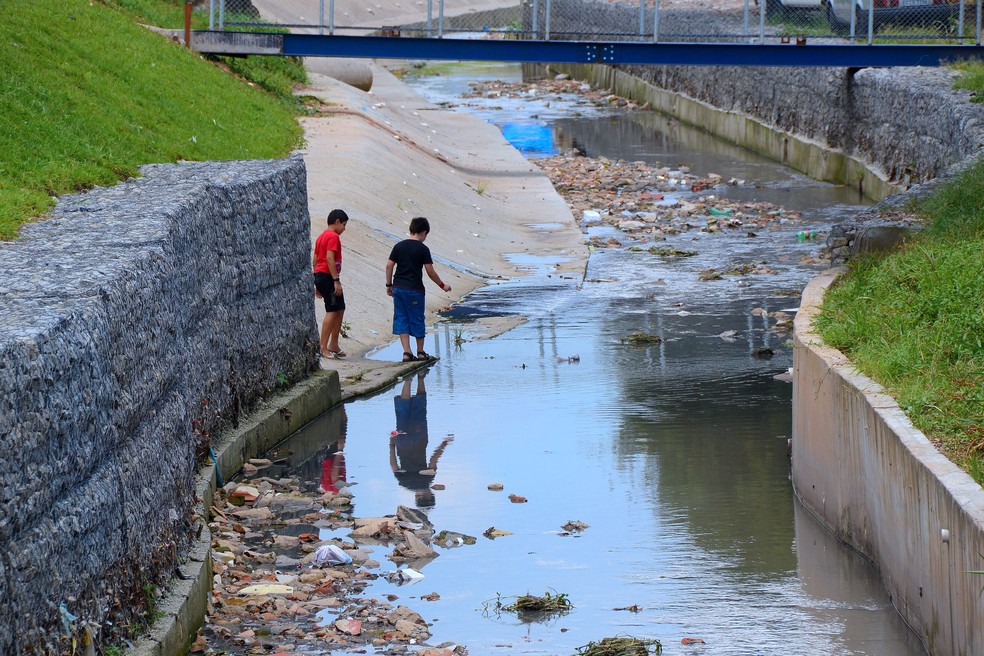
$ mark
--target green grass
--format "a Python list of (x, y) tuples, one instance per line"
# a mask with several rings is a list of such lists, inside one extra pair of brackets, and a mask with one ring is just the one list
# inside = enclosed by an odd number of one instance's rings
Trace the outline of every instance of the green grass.
[(137, 21), (177, 28), (183, 24), (183, 4), (166, 0), (34, 0), (20, 3), (0, 21), (0, 129), (0, 239), (15, 238), (22, 223), (50, 209), (56, 196), (111, 184), (136, 174), (139, 165), (150, 163), (283, 157), (300, 143), (301, 130), (295, 118), (300, 106), (290, 95), (294, 83), (304, 78), (297, 62), (247, 58), (230, 65), (240, 76), (257, 80), (252, 86), (220, 69), (216, 64), (140, 26)]
[(954, 82), (954, 88), (959, 89), (966, 89), (972, 91), (971, 102), (984, 103), (984, 62), (977, 60), (969, 60), (953, 64), (951, 67), (964, 73)]
[(847, 353), (860, 370), (888, 388), (914, 425), (940, 446), (946, 455), (984, 484), (979, 461), (984, 450), (984, 276), (984, 159), (916, 208), (929, 221), (926, 231), (901, 249), (886, 256), (868, 256), (853, 262), (849, 274), (827, 294), (817, 328), (827, 343)]

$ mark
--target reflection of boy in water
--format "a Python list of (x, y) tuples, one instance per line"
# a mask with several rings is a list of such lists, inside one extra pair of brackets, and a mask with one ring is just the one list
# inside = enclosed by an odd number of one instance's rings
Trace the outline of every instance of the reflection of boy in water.
[(342, 450), (344, 446), (344, 436), (337, 442), (332, 444), (329, 448), (327, 456), (323, 459), (322, 464), (321, 483), (320, 481), (319, 492), (323, 493), (328, 492), (338, 493), (339, 489), (339, 483), (344, 484), (346, 475), (345, 464), (345, 457)]
[(414, 492), (417, 507), (428, 507), (435, 505), (435, 497), (430, 487), (436, 474), (437, 462), (447, 445), (453, 440), (453, 436), (446, 437), (434, 451), (429, 461), (426, 457), (428, 436), (426, 412), (426, 391), (424, 385), (424, 371), (417, 375), (417, 393), (411, 396), (411, 377), (406, 377), (400, 394), (394, 397), (396, 421), (396, 430), (390, 440), (390, 461), (391, 467), (399, 483)]
[(344, 450), (347, 428), (347, 416), (343, 405), (336, 413), (338, 424), (334, 432), (337, 436), (336, 441), (329, 446), (327, 453), (321, 464), (321, 476), (319, 488), (320, 493), (331, 492), (338, 493), (340, 484), (344, 484), (346, 476)]

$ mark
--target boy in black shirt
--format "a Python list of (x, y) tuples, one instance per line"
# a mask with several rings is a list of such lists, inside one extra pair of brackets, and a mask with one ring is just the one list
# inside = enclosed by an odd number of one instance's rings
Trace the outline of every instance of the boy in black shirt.
[[(429, 278), (445, 292), (451, 291), (451, 287), (443, 282), (434, 269), (430, 251), (423, 243), (430, 231), (429, 221), (421, 216), (411, 220), (409, 228), (410, 238), (400, 242), (393, 247), (386, 265), (386, 291), (394, 300), (393, 334), (398, 336), (404, 349), (402, 362), (432, 359), (424, 350), (425, 330), (424, 314), (425, 308), (425, 293), (422, 272), (426, 271)], [(410, 350), (410, 335), (416, 339), (416, 357)]]

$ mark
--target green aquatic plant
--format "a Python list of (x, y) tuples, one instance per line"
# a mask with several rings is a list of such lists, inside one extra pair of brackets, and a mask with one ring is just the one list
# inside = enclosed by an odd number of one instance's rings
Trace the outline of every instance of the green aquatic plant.
[(662, 653), (662, 646), (659, 640), (653, 639), (643, 639), (625, 636), (626, 637), (613, 637), (605, 638), (597, 642), (591, 642), (577, 649), (578, 656), (645, 656)]
[(626, 344), (636, 345), (657, 344), (662, 342), (663, 340), (660, 336), (653, 334), (646, 333), (641, 331), (636, 331), (627, 336), (620, 339), (620, 342)]

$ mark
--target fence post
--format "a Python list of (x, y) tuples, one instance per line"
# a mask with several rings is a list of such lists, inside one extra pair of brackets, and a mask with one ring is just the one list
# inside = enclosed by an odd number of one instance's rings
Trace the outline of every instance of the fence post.
[(184, 29), (185, 45), (189, 50), (191, 47), (191, 28), (192, 6), (192, 0), (186, 0), (184, 8)]
[(334, 20), (335, 14), (335, 0), (330, 0), (329, 9), (329, 35), (334, 35), (335, 24)]
[(438, 33), (438, 38), (443, 38), (443, 30), (444, 8), (444, 0), (440, 0), (439, 5)]
[(750, 20), (750, 0), (744, 0), (743, 23), (743, 35), (747, 40), (749, 36)]
[(760, 15), (759, 20), (759, 44), (765, 44), (764, 34), (765, 22), (766, 4), (766, 0), (759, 0), (759, 11)]
[(544, 30), (545, 34), (544, 38), (548, 41), (550, 40), (550, 29), (551, 7), (551, 0), (546, 0), (545, 28)]
[(427, 22), (426, 20), (427, 28), (427, 37), (433, 37), (432, 18), (433, 9), (432, 6), (432, 0), (427, 0)]
[(660, 10), (660, 0), (655, 0), (655, 6), (653, 24), (653, 43), (658, 43), (659, 18)]
[(319, 35), (323, 35), (325, 22), (324, 17), (324, 0), (319, 0)]
[(874, 0), (869, 0), (868, 18), (867, 39), (867, 44), (872, 46), (873, 40), (873, 22)]
[(225, 4), (225, 0), (220, 0), (219, 9), (219, 30), (224, 30), (224, 18)]
[(533, 40), (538, 39), (539, 35), (539, 0), (533, 0), (533, 9), (532, 32), (532, 36)]
[(640, 38), (643, 38), (645, 34), (645, 0), (640, 0), (639, 5), (639, 34)]
[(982, 43), (981, 39), (982, 35), (982, 0), (977, 0), (976, 5), (976, 45), (981, 47)]
[(215, 24), (214, 18), (215, 10), (215, 0), (209, 0), (209, 31), (214, 30)]

